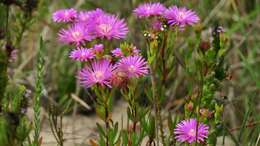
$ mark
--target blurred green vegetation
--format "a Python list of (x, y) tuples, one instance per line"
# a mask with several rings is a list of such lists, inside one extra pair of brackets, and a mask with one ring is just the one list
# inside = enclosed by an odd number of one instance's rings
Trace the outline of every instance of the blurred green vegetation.
[[(224, 28), (228, 43), (227, 47), (228, 53), (225, 61), (230, 65), (231, 81), (224, 84), (223, 93), (228, 97), (228, 102), (226, 103), (224, 119), (230, 129), (240, 128), (234, 131), (238, 136), (236, 137), (242, 145), (252, 145), (256, 140), (259, 134), (260, 128), (259, 124), (256, 124), (252, 127), (247, 128), (249, 123), (253, 124), (260, 121), (260, 115), (258, 114), (260, 110), (260, 4), (259, 0), (163, 0), (159, 1), (163, 3), (168, 6), (175, 4), (181, 6), (185, 6), (196, 11), (201, 18), (201, 22), (200, 26), (195, 26), (195, 29), (201, 29), (202, 33), (201, 39), (207, 41), (211, 41), (210, 34), (214, 26), (218, 24)], [(57, 33), (60, 27), (53, 23), (51, 19), (52, 12), (58, 9), (73, 7), (79, 10), (88, 10), (97, 8), (101, 8), (108, 12), (114, 13), (127, 20), (130, 30), (127, 41), (133, 43), (139, 48), (145, 49), (146, 48), (142, 30), (143, 24), (132, 15), (132, 10), (139, 4), (148, 0), (38, 0), (38, 9), (32, 13), (32, 18), (25, 17), (22, 13), (18, 12), (21, 8), (17, 6), (10, 8), (10, 14), (14, 14), (10, 17), (10, 35), (16, 38), (14, 44), (18, 51), (18, 56), (17, 60), (9, 65), (11, 74), (9, 81), (15, 84), (22, 84), (33, 91), (34, 85), (33, 76), (35, 71), (34, 64), (36, 56), (37, 41), (38, 41), (40, 34), (46, 42), (46, 55), (45, 57), (46, 63), (44, 83), (45, 99), (47, 96), (46, 104), (51, 101), (56, 103), (65, 107), (75, 105), (80, 106), (71, 99), (71, 94), (79, 92), (81, 98), (87, 102), (91, 99), (89, 91), (77, 88), (75, 74), (77, 67), (68, 57), (68, 52), (72, 49), (57, 42)], [(182, 33), (180, 38), (174, 46), (181, 56), (188, 60), (191, 51), (194, 49), (195, 44), (199, 44), (199, 40), (195, 40), (195, 33), (190, 34), (189, 30)], [(185, 79), (185, 74), (183, 69), (173, 74), (174, 81), (170, 89), (172, 94), (168, 101), (172, 102), (177, 98), (183, 98), (185, 92), (189, 92), (189, 85)], [(1, 77), (1, 85), (0, 92), (2, 92), (6, 79)], [(1, 22), (4, 14), (4, 8), (1, 4)], [(119, 42), (112, 42), (114, 47), (119, 46)], [(159, 0), (150, 0), (151, 1), (158, 2)], [(6, 67), (0, 65), (0, 69)], [(251, 140), (250, 144), (246, 143)], [(2, 56), (0, 60), (2, 64)], [(0, 27), (4, 26), (1, 23)]]

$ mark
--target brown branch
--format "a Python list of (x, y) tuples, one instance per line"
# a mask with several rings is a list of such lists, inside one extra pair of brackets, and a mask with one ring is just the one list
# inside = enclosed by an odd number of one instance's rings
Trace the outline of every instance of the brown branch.
[[(258, 125), (259, 123), (260, 125), (260, 121), (257, 121), (255, 122), (250, 123), (244, 126), (247, 128), (252, 128)], [(230, 132), (233, 132), (241, 129), (243, 127), (241, 126), (239, 127), (237, 127), (229, 129)]]

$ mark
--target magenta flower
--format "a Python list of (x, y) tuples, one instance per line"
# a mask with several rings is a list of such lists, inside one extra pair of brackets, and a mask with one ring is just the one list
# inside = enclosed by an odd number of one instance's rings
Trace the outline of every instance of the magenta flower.
[(132, 55), (139, 55), (140, 54), (140, 50), (138, 49), (136, 48), (138, 47), (133, 47), (132, 53), (134, 54)]
[(80, 61), (84, 62), (82, 61), (87, 61), (94, 58), (95, 56), (95, 55), (91, 49), (83, 48), (79, 48), (77, 49), (73, 49), (75, 50), (71, 51), (69, 57), (74, 60)]
[(162, 22), (158, 20), (153, 20), (155, 21), (152, 21), (151, 25), (152, 29), (158, 31), (162, 31), (163, 29), (163, 23)]
[(161, 3), (157, 2), (158, 3), (145, 3), (140, 5), (134, 10), (134, 14), (138, 17), (141, 18), (143, 17), (158, 16), (162, 15), (163, 13), (166, 9)]
[(123, 87), (127, 85), (128, 77), (126, 73), (122, 71), (118, 70), (120, 69), (115, 69), (113, 72), (111, 79), (111, 83), (113, 87)]
[(185, 7), (179, 8), (176, 6), (172, 6), (165, 11), (164, 16), (168, 21), (168, 24), (173, 25), (179, 26), (182, 30), (186, 25), (192, 25), (196, 23), (200, 20), (196, 13), (194, 11), (186, 9)]
[(123, 57), (124, 55), (121, 49), (119, 48), (117, 48), (113, 50), (110, 52), (114, 55), (112, 56), (119, 57)]
[(81, 46), (79, 45), (84, 44), (85, 41), (89, 41), (93, 39), (93, 37), (90, 33), (88, 29), (88, 28), (81, 24), (78, 23), (71, 26), (67, 29), (62, 29), (59, 33), (59, 40), (64, 43), (71, 44), (75, 44), (77, 46)]
[(75, 9), (71, 8), (69, 9), (64, 9), (58, 10), (53, 13), (52, 18), (54, 22), (70, 22), (74, 21), (74, 20), (77, 16), (77, 11)]
[(197, 137), (197, 143), (204, 142), (205, 138), (207, 138), (209, 131), (209, 126), (206, 125), (202, 123), (199, 123), (198, 128), (198, 130), (196, 130), (197, 123), (196, 119), (188, 119), (190, 120), (185, 120), (180, 122), (176, 127), (174, 130), (175, 138), (178, 140), (176, 141), (184, 142), (193, 143), (191, 142), (196, 142), (196, 131), (197, 131), (198, 132)]
[(147, 63), (143, 57), (141, 56), (127, 56), (129, 57), (122, 58), (117, 64), (117, 69), (126, 73), (129, 78), (132, 77), (138, 77), (143, 76), (148, 74), (148, 67)]
[(104, 45), (102, 44), (95, 44), (93, 47), (93, 51), (96, 53), (100, 53), (104, 51)]
[(105, 12), (102, 10), (98, 8), (97, 9), (89, 11), (80, 11), (78, 15), (77, 20), (79, 22), (84, 22), (88, 24), (91, 23), (93, 23), (94, 20), (103, 15), (105, 15)]
[(109, 15), (107, 14), (102, 16), (101, 16), (98, 18), (96, 20), (92, 25), (94, 29), (95, 35), (100, 38), (113, 39), (111, 38), (118, 39), (125, 38), (127, 33), (128, 33), (128, 28), (124, 20), (122, 19), (117, 19), (119, 18), (113, 15)]
[(82, 86), (88, 88), (96, 84), (103, 86), (107, 86), (111, 88), (111, 79), (114, 68), (110, 61), (103, 59), (104, 60), (100, 60), (92, 62), (91, 66), (86, 66), (85, 68), (81, 69), (78, 75), (78, 78)]

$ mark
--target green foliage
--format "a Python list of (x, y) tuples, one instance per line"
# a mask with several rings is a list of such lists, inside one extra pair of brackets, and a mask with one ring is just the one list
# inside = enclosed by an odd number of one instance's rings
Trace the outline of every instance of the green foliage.
[[(40, 128), (40, 100), (43, 90), (43, 79), (45, 79), (46, 93), (54, 102), (42, 103), (48, 111), (51, 129), (58, 144), (62, 146), (65, 142), (63, 130), (63, 114), (70, 114), (72, 107), (75, 103), (71, 97), (72, 92), (85, 101), (90, 96), (85, 96), (90, 90), (80, 89), (75, 77), (76, 70), (86, 64), (73, 64), (67, 56), (72, 46), (64, 46), (57, 44), (56, 36), (50, 32), (57, 32), (57, 27), (51, 23), (51, 13), (58, 8), (68, 8), (73, 7), (82, 10), (89, 10), (97, 7), (116, 14), (126, 19), (130, 29), (129, 36), (126, 41), (132, 43), (109, 41), (105, 42), (107, 53), (111, 48), (120, 46), (126, 56), (129, 48), (134, 48), (134, 44), (141, 49), (143, 54), (147, 59), (151, 70), (149, 76), (137, 81), (131, 81), (121, 91), (123, 98), (128, 102), (127, 113), (127, 128), (120, 128), (117, 122), (112, 121), (112, 108), (119, 89), (107, 90), (95, 89), (94, 105), (98, 116), (102, 119), (105, 125), (97, 124), (99, 135), (99, 146), (113, 145), (118, 146), (140, 146), (145, 137), (149, 137), (147, 145), (155, 145), (162, 141), (165, 146), (178, 145), (174, 138), (174, 129), (177, 123), (182, 119), (194, 117), (210, 126), (210, 133), (207, 140), (207, 144), (214, 145), (223, 138), (222, 145), (228, 145), (224, 142), (229, 138), (237, 145), (255, 145), (260, 132), (259, 102), (260, 73), (259, 68), (259, 18), (260, 6), (257, 0), (248, 1), (244, 0), (237, 2), (232, 0), (226, 1), (207, 0), (201, 1), (159, 0), (167, 6), (174, 4), (194, 9), (200, 15), (201, 23), (194, 27), (181, 32), (170, 28), (167, 24), (163, 25), (164, 31), (156, 32), (147, 27), (132, 15), (132, 11), (137, 5), (148, 1), (140, 0), (121, 0), (73, 1), (63, 0), (59, 1), (43, 0), (0, 0), (0, 30), (0, 36), (4, 31), (4, 38), (0, 37), (0, 146), (35, 146), (40, 144), (41, 140), (39, 136)], [(25, 115), (27, 108), (26, 88), (31, 89), (31, 75), (34, 71), (30, 58), (34, 47), (38, 34), (43, 34), (46, 41), (41, 40), (37, 55), (36, 89), (33, 100), (34, 118), (33, 124), (30, 123)], [(6, 49), (6, 44), (10, 44), (19, 51), (17, 62), (13, 63), (9, 62), (10, 57)], [(207, 34), (209, 28), (217, 23), (225, 27), (225, 33), (213, 33), (213, 36)], [(208, 48), (200, 48), (203, 41), (209, 44)], [(33, 144), (29, 136), (30, 131), (34, 132)], [(42, 76), (46, 68), (46, 79)], [(22, 76), (17, 76), (16, 71), (19, 71)], [(43, 57), (47, 62), (44, 68)], [(233, 76), (232, 82), (228, 81), (228, 79)], [(230, 110), (235, 117), (230, 116)]]
[(26, 90), (24, 86), (8, 85), (5, 98), (3, 101), (2, 105), (3, 107), (3, 111), (0, 115), (0, 130), (1, 134), (0, 141), (0, 145), (20, 146), (24, 144), (28, 138), (29, 134), (31, 130), (32, 129), (29, 121), (25, 115), (25, 111), (27, 110), (27, 102), (28, 102), (25, 96), (25, 92)]
[(8, 61), (7, 58), (6, 54), (1, 49), (0, 52), (0, 104), (4, 96), (6, 86), (7, 86), (7, 62)]
[(35, 95), (33, 108), (34, 112), (34, 144), (37, 145), (41, 145), (39, 144), (40, 136), (39, 138), (40, 132), (40, 126), (41, 120), (40, 122), (41, 108), (41, 104), (40, 100), (43, 94), (43, 86), (44, 68), (44, 53), (45, 47), (44, 42), (42, 38), (40, 38), (38, 53), (37, 58), (37, 62), (36, 79), (36, 91)]

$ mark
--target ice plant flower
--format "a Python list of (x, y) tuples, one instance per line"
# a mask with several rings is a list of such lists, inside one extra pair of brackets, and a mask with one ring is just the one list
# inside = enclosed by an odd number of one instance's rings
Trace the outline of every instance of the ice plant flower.
[(52, 18), (54, 22), (70, 22), (74, 21), (74, 20), (77, 16), (77, 11), (75, 9), (71, 8), (69, 9), (64, 9), (58, 10), (53, 13)]
[(97, 19), (96, 20), (93, 24), (94, 31), (96, 36), (100, 38), (105, 38), (109, 40), (113, 39), (120, 39), (125, 38), (127, 33), (128, 33), (128, 28), (124, 20), (125, 19), (118, 19), (118, 17), (114, 15), (111, 15), (108, 14), (101, 16)]
[(163, 23), (162, 22), (158, 20), (154, 20), (151, 24), (151, 26), (153, 29), (154, 30), (159, 31), (163, 31), (164, 27), (163, 29)]
[(195, 12), (184, 7), (179, 8), (176, 6), (172, 6), (166, 10), (164, 14), (164, 17), (168, 20), (168, 24), (180, 27), (182, 30), (187, 25), (192, 25), (196, 23), (200, 20), (196, 13)]
[[(197, 124), (197, 123), (196, 119), (189, 119), (187, 120), (181, 121), (181, 122), (177, 124), (176, 128), (174, 130), (175, 138), (180, 142), (186, 142), (191, 143), (196, 142), (196, 138), (198, 143), (203, 142), (204, 142), (205, 138), (207, 138), (209, 131), (209, 126), (206, 125), (202, 123), (198, 123), (198, 130), (196, 130)], [(197, 136), (196, 134), (197, 131)]]
[(139, 55), (140, 54), (140, 50), (138, 49), (136, 48), (138, 47), (133, 47), (132, 53), (134, 54), (132, 55)]
[(101, 16), (107, 14), (101, 9), (97, 8), (97, 9), (89, 11), (80, 11), (77, 17), (77, 21), (80, 22), (82, 22), (88, 24), (92, 23), (94, 20)]
[(113, 50), (110, 52), (114, 55), (112, 56), (119, 57), (123, 57), (124, 55), (121, 49), (119, 48), (117, 48)]
[(82, 44), (86, 41), (89, 41), (93, 39), (93, 37), (90, 33), (88, 29), (83, 25), (79, 23), (78, 23), (71, 26), (67, 29), (62, 29), (59, 33), (59, 40), (64, 43), (69, 44), (75, 44), (76, 46), (80, 46)]
[(89, 88), (96, 84), (103, 86), (106, 86), (111, 87), (111, 79), (114, 68), (112, 64), (108, 60), (102, 59), (103, 60), (93, 61), (90, 66), (87, 66), (79, 71), (78, 78), (80, 82), (81, 85), (87, 88)]
[(138, 17), (141, 18), (143, 17), (158, 16), (162, 15), (163, 13), (166, 9), (161, 3), (157, 2), (158, 3), (145, 3), (140, 5), (134, 10), (134, 14)]
[(104, 45), (102, 44), (95, 44), (93, 47), (93, 51), (97, 54), (98, 53), (102, 53), (104, 50)]
[(117, 69), (126, 73), (129, 78), (134, 77), (138, 77), (143, 76), (148, 74), (148, 67), (147, 63), (143, 57), (141, 56), (127, 56), (129, 57), (125, 57), (120, 60), (119, 61), (116, 66), (117, 66)]
[(82, 61), (87, 61), (94, 58), (95, 56), (95, 55), (92, 50), (93, 49), (83, 48), (77, 48), (79, 49), (75, 49), (71, 51), (69, 57), (74, 60), (80, 61), (84, 62)]
[(127, 85), (128, 77), (126, 73), (122, 71), (118, 70), (120, 69), (115, 69), (113, 72), (111, 79), (111, 83), (113, 87), (125, 87)]

